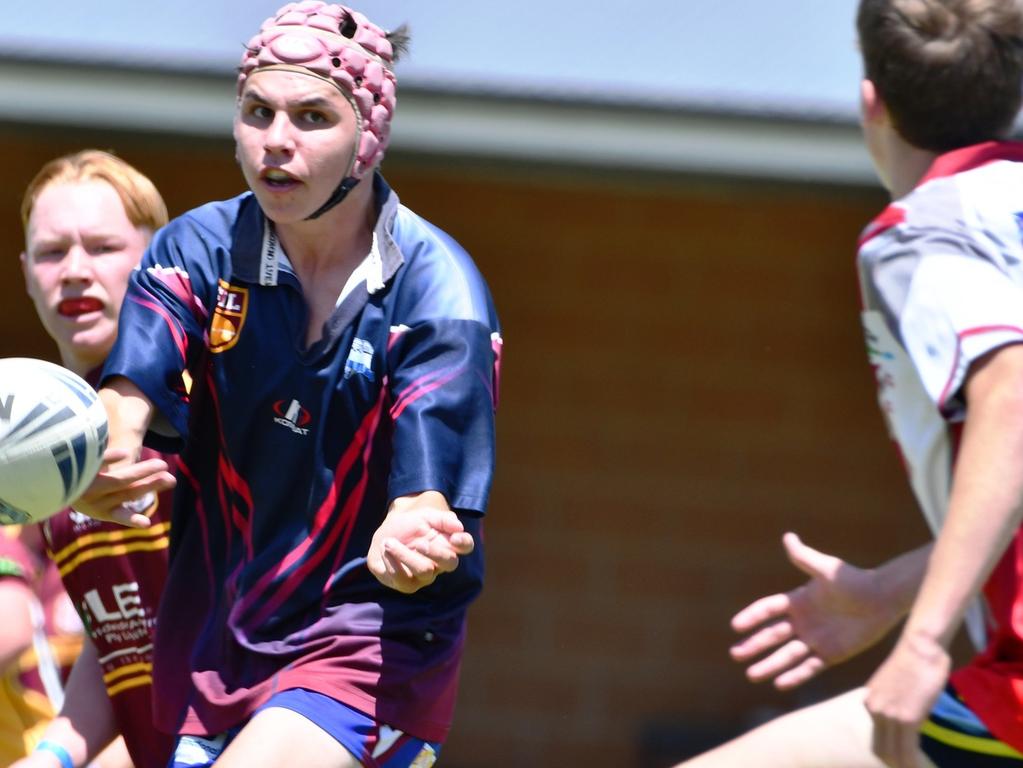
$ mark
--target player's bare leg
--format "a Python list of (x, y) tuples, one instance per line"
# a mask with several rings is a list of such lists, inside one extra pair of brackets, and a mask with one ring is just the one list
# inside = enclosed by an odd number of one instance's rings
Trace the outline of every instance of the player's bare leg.
[(259, 712), (248, 722), (215, 763), (216, 768), (277, 768), (281, 766), (301, 766), (305, 768), (361, 768), (361, 763), (334, 738), (310, 720), (294, 711), (280, 707), (270, 707)]
[[(785, 715), (769, 722), (721, 746), (681, 764), (675, 768), (734, 768), (738, 766), (756, 766), (760, 768), (886, 768), (871, 750), (872, 722), (864, 706), (865, 689), (861, 688), (817, 704)], [(933, 768), (933, 764), (921, 753), (920, 768)]]

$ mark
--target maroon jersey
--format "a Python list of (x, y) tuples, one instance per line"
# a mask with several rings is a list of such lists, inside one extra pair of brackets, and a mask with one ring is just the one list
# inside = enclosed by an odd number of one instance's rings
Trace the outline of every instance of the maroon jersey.
[[(148, 529), (136, 529), (99, 521), (67, 509), (41, 524), (49, 553), (97, 651), (105, 684), (120, 731), (137, 768), (165, 768), (169, 758), (174, 737), (155, 730), (152, 717), (152, 653), (158, 603), (166, 581), (171, 501), (169, 492), (152, 499), (146, 511), (154, 523)], [(162, 456), (146, 449), (142, 458), (160, 457), (172, 463), (173, 457)]]

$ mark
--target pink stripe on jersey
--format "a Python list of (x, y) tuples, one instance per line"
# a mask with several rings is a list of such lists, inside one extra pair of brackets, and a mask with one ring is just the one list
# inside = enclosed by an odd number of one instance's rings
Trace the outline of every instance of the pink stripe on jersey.
[[(387, 387), (383, 386), (377, 403), (371, 412), (367, 415), (367, 419), (372, 418), (368, 436), (365, 440), (362, 452), (362, 463), (363, 471), (356, 488), (344, 505), (342, 512), (342, 517), (352, 516), (354, 521), (362, 504), (369, 475), (365, 468), (368, 466), (374, 438), (384, 410), (384, 402), (387, 395)], [(331, 572), (337, 574), (354, 526), (349, 526), (340, 545), (336, 550)], [(340, 487), (335, 474), (335, 481), (328, 498), (321, 507), (321, 511), (327, 508), (327, 503), (332, 501)], [(329, 592), (337, 580), (333, 578), (325, 581), (322, 594), (325, 603)], [(366, 424), (365, 419), (357, 435), (361, 433)]]
[(164, 319), (172, 336), (176, 346), (181, 354), (182, 364), (185, 364), (187, 344), (184, 333), (176, 319), (165, 309), (158, 304), (152, 301), (134, 296), (128, 296), (129, 300), (152, 311)]
[(406, 408), (421, 397), (442, 386), (456, 377), (465, 369), (457, 368), (449, 371), (431, 372), (418, 379), (408, 386), (398, 397), (390, 412), (392, 419), (396, 420)]
[[(247, 516), (251, 514), (253, 503), (251, 490), (246, 482), (234, 468), (227, 455), (226, 441), (220, 415), (221, 411), (218, 392), (211, 373), (207, 375), (207, 391), (211, 399), (219, 442), (218, 457), (218, 504), (221, 514), (226, 549), (230, 550), (233, 537), (233, 532), (236, 528), (242, 536), (247, 556), (251, 559), (253, 550), (250, 521)], [(247, 505), (247, 510), (239, 510), (238, 505), (233, 502), (228, 504), (225, 492), (228, 488), (241, 496)]]
[[(286, 577), (272, 596), (265, 598), (261, 608), (246, 623), (250, 625), (259, 625), (284, 602), (330, 551), (338, 537), (342, 536), (342, 543), (337, 551), (341, 554), (353, 530), (356, 517), (361, 506), (368, 480), (365, 459), (380, 421), (385, 390), (381, 390), (381, 395), (376, 405), (366, 416), (335, 469), (334, 480), (326, 497), (316, 513), (310, 532), (301, 544), (290, 552), (276, 567), (264, 574), (240, 601), (233, 614), (243, 615), (256, 600), (283, 574), (296, 564), (300, 563), (295, 572)], [(346, 500), (339, 515), (336, 506), (338, 494), (353, 469), (361, 453), (364, 459), (356, 486)], [(318, 548), (310, 554), (317, 537), (333, 521), (326, 538)]]
[(492, 338), (491, 345), (494, 355), (492, 388), (493, 404), (496, 411), (499, 401), (500, 379), (503, 346), (503, 341), (499, 338)]
[(193, 489), (196, 507), (195, 511), (202, 532), (203, 546), (203, 553), (209, 585), (209, 595), (211, 604), (216, 601), (217, 587), (213, 578), (214, 572), (209, 541), (207, 518), (203, 504), (200, 486), (194, 475), (183, 459), (179, 457), (177, 464), (178, 470)]

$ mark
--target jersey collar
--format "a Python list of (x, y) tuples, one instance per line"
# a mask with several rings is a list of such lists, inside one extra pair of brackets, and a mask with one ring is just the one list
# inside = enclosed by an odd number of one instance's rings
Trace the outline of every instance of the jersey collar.
[[(264, 215), (254, 197), (250, 193), (247, 206), (240, 213), (235, 244), (232, 250), (232, 269), (234, 277), (246, 282), (267, 286), (277, 286), (281, 270), (292, 273), (292, 268), (274, 230), (273, 224)], [(404, 261), (401, 251), (396, 242), (393, 233), (400, 201), (379, 172), (373, 175), (374, 197), (377, 208), (377, 220), (371, 253), (367, 257), (365, 276), (367, 291), (371, 294), (383, 289)]]
[(933, 180), (950, 176), (980, 167), (996, 161), (1005, 160), (1023, 162), (1023, 142), (1009, 141), (990, 141), (950, 151), (940, 155), (936, 158), (917, 186)]

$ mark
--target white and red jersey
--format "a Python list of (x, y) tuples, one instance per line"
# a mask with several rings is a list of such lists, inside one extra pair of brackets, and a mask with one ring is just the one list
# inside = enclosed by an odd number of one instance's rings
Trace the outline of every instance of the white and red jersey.
[[(947, 509), (960, 429), (966, 415), (963, 385), (973, 362), (998, 347), (1023, 341), (1023, 143), (988, 142), (941, 155), (914, 191), (891, 205), (866, 228), (860, 242), (859, 267), (863, 306), (862, 318), (870, 360), (877, 375), (879, 402), (904, 459), (913, 490), (932, 531), (941, 529)], [(985, 585), (982, 600), (967, 613), (967, 628), (981, 652), (965, 667), (954, 672), (951, 679), (958, 692), (996, 737), (1023, 751), (1023, 533), (1018, 533)]]

